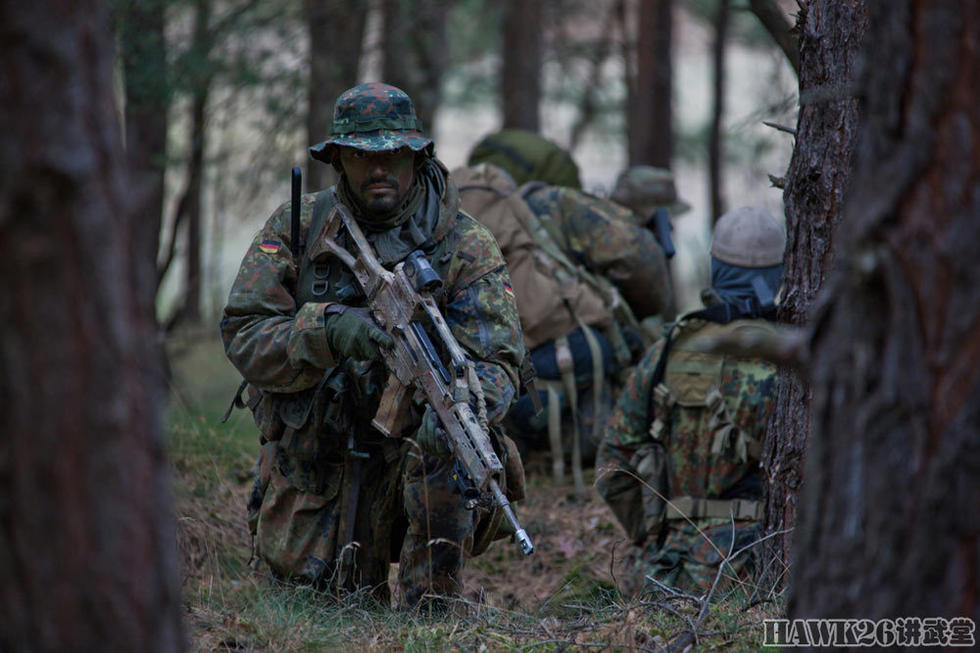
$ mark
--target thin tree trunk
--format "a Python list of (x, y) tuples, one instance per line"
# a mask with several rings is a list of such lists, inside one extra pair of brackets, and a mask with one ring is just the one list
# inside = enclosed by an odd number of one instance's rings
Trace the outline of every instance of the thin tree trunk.
[(542, 11), (541, 0), (504, 0), (502, 69), (501, 74), (503, 128), (519, 128), (535, 131), (540, 130), (539, 109), (541, 98), (540, 72), (542, 63), (541, 42), (541, 28)]
[[(335, 101), (340, 94), (357, 83), (368, 5), (367, 0), (353, 0), (349, 2), (338, 0), (304, 0), (311, 47), (307, 124), (307, 140), (312, 145), (325, 139), (331, 124)], [(310, 161), (305, 181), (306, 189), (317, 190), (332, 185), (338, 179), (330, 166)]]
[(113, 102), (113, 42), (106, 3), (2, 0), (0, 4), (1, 120), (5, 130), (0, 166), (0, 276), (4, 288), (0, 303), (0, 399), (4, 408), (4, 433), (0, 443), (0, 651), (179, 651), (183, 646), (174, 521), (160, 425), (164, 387), (155, 345), (151, 259), (136, 244), (146, 242), (145, 230), (156, 226), (140, 216), (126, 176), (119, 117)]
[(792, 25), (786, 17), (778, 4), (775, 0), (749, 0), (750, 9), (783, 52), (795, 72), (799, 75), (800, 67), (799, 40), (792, 31)]
[[(158, 255), (164, 206), (164, 181), (166, 165), (169, 94), (164, 29), (165, 21), (163, 0), (131, 0), (120, 7), (118, 19), (125, 83), (125, 124), (127, 165), (137, 207), (136, 212), (147, 225), (140, 235), (144, 241), (138, 244), (138, 249), (146, 260), (155, 261)], [(140, 285), (149, 288), (155, 295), (157, 279), (152, 268), (146, 268), (148, 278), (140, 281)]]
[(726, 78), (725, 71), (725, 52), (730, 11), (730, 0), (720, 0), (714, 22), (715, 40), (713, 50), (713, 106), (708, 148), (709, 178), (709, 188), (712, 223), (716, 222), (725, 212), (723, 172), (724, 164), (723, 123), (725, 107)]
[[(207, 106), (211, 81), (211, 72), (206, 70), (204, 74), (198, 75), (193, 88), (191, 106), (191, 149), (188, 163), (186, 241), (185, 294), (179, 320), (192, 327), (201, 323), (202, 247), (204, 188), (203, 180), (205, 160), (207, 125)], [(203, 60), (208, 58), (212, 46), (209, 28), (212, 0), (197, 0), (196, 5), (194, 37), (192, 46)]]
[[(784, 198), (787, 227), (787, 244), (783, 267), (783, 296), (779, 309), (779, 321), (799, 326), (809, 321), (812, 306), (831, 267), (842, 206), (842, 198), (849, 179), (859, 120), (858, 102), (853, 93), (857, 57), (868, 25), (863, 0), (814, 0), (800, 17), (801, 40), (800, 107), (797, 129), (797, 141), (789, 167)], [(803, 459), (810, 427), (810, 390), (808, 382), (789, 372), (781, 372), (777, 381), (775, 409), (767, 430), (763, 460), (767, 478), (764, 534), (774, 536), (763, 543), (764, 561), (758, 584), (763, 593), (782, 587), (789, 564), (791, 535), (774, 535), (794, 527), (798, 497), (803, 475)]]
[(618, 9), (614, 2), (609, 8), (602, 25), (602, 29), (595, 44), (595, 49), (590, 64), (590, 75), (583, 90), (578, 116), (570, 131), (569, 146), (570, 151), (574, 151), (580, 142), (586, 131), (594, 120), (599, 109), (597, 104), (596, 95), (602, 83), (602, 69), (609, 56), (612, 45), (613, 33), (616, 25)]
[(796, 535), (790, 615), (797, 617), (969, 617), (980, 620), (980, 436), (980, 296), (978, 292), (980, 232), (980, 110), (976, 101), (980, 72), (980, 4), (955, 0), (870, 0), (858, 149), (841, 227), (839, 261), (813, 337), (813, 423)]
[(204, 155), (206, 144), (206, 110), (209, 92), (207, 88), (195, 90), (192, 102), (192, 126), (191, 153), (188, 170), (187, 239), (185, 294), (181, 320), (190, 325), (198, 325), (201, 320), (201, 288), (203, 211), (204, 195), (203, 191)]
[(639, 7), (636, 62), (636, 76), (629, 106), (629, 165), (650, 165), (670, 169), (673, 150), (672, 113), (671, 107), (672, 87), (672, 64), (671, 51), (672, 29), (672, 0), (640, 0)]
[(446, 56), (448, 41), (446, 30), (446, 18), (449, 8), (446, 0), (382, 0), (383, 44), (382, 79), (408, 93), (425, 128), (431, 131), (440, 100), (442, 79), (448, 63)]

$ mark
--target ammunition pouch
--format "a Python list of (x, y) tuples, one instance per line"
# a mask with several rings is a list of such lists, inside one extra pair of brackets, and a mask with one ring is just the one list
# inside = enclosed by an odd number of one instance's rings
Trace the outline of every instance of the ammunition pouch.
[(662, 443), (653, 443), (645, 446), (635, 452), (626, 466), (611, 471), (598, 477), (596, 481), (597, 490), (607, 503), (633, 543), (639, 547), (651, 536), (659, 537), (665, 523), (666, 499), (669, 495), (667, 471), (667, 455)]

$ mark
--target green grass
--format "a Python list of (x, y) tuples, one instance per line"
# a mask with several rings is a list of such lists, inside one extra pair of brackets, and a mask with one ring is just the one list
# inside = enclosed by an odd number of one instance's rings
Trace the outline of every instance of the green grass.
[[(625, 599), (597, 569), (594, 551), (585, 550), (568, 559), (552, 546), (546, 551), (545, 533), (559, 534), (577, 520), (583, 523), (602, 508), (595, 503), (569, 501), (557, 510), (581, 509), (581, 513), (561, 515), (572, 522), (556, 521), (555, 507), (568, 497), (565, 488), (555, 486), (546, 473), (528, 478), (529, 501), (520, 507), (521, 518), (540, 538), (539, 559), (524, 562), (508, 542), (498, 542), (470, 565), (490, 582), (502, 579), (515, 587), (535, 577), (549, 593), (533, 605), (509, 610), (493, 589), (484, 600), (475, 600), (476, 588), (467, 585), (467, 598), (458, 600), (449, 616), (431, 617), (378, 605), (357, 593), (342, 599), (305, 587), (280, 583), (249, 565), (250, 547), (244, 512), (258, 440), (248, 411), (236, 410), (226, 425), (219, 421), (240, 379), (227, 362), (216, 341), (197, 343), (184, 342), (171, 347), (174, 397), (167, 418), (168, 446), (174, 472), (179, 544), (182, 560), (183, 592), (191, 650), (297, 652), (330, 651), (524, 651), (657, 650), (686, 637), (694, 644), (693, 650), (757, 651), (764, 618), (778, 616), (778, 605), (750, 606), (739, 596), (713, 603), (698, 626), (696, 644), (689, 631), (698, 618), (699, 605), (690, 598)], [(609, 539), (611, 522), (603, 517), (591, 530)]]

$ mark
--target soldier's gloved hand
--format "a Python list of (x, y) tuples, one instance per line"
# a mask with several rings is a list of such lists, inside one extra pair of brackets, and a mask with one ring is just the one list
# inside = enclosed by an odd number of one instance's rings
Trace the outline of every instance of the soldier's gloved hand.
[(437, 414), (430, 406), (426, 406), (421, 425), (416, 433), (416, 440), (425, 454), (438, 457), (447, 457), (451, 452), (448, 444), (446, 432), (440, 423)]
[(360, 360), (383, 360), (382, 348), (390, 347), (392, 343), (390, 336), (378, 327), (367, 309), (350, 307), (339, 304), (331, 304), (325, 311), (324, 329), (328, 346), (335, 355)]

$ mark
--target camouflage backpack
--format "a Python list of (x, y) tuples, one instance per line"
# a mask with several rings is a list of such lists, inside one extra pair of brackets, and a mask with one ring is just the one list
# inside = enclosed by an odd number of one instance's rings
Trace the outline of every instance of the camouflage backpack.
[(762, 515), (757, 488), (748, 483), (756, 474), (765, 427), (771, 407), (775, 367), (765, 361), (744, 359), (704, 351), (706, 342), (735, 334), (770, 333), (776, 328), (764, 319), (742, 319), (736, 310), (728, 322), (720, 323), (688, 315), (681, 318), (664, 341), (657, 364), (651, 374), (647, 413), (650, 419), (646, 433), (638, 433), (629, 465), (634, 474), (615, 474), (597, 481), (597, 487), (634, 543), (641, 546), (650, 536), (662, 536), (669, 521), (718, 518), (755, 521)]

